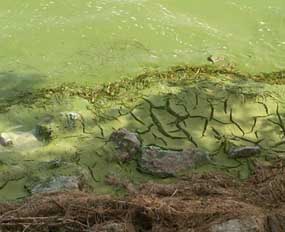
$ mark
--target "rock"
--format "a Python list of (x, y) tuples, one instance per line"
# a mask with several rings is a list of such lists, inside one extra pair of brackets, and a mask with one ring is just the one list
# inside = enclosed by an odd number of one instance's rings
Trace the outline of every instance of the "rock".
[(131, 227), (133, 227), (134, 226), (123, 223), (119, 223), (111, 222), (111, 223), (100, 225), (102, 224), (96, 225), (94, 226), (91, 231), (98, 232), (96, 231), (105, 232), (118, 232), (135, 231), (133, 230), (127, 230)]
[(144, 147), (142, 151), (141, 156), (138, 162), (139, 166), (139, 170), (143, 172), (148, 173), (162, 177), (176, 176), (180, 172), (185, 170), (189, 168), (193, 168), (206, 163), (210, 160), (207, 153), (197, 149), (187, 149), (182, 151), (164, 150), (158, 147), (154, 146)]
[(1, 133), (0, 138), (0, 144), (5, 147), (10, 147), (16, 150), (22, 150), (27, 148), (30, 149), (35, 148), (41, 146), (41, 144), (37, 139), (32, 132), (25, 132), (19, 131), (17, 132), (11, 132)]
[(78, 177), (74, 176), (57, 176), (59, 177), (54, 177), (50, 179), (45, 182), (34, 186), (31, 190), (32, 193), (39, 193), (54, 192), (61, 191), (74, 190), (78, 190), (80, 187), (80, 181)]
[(220, 224), (213, 225), (210, 229), (210, 232), (265, 232), (264, 225), (264, 221), (261, 219), (254, 217), (248, 217), (250, 218), (239, 219), (235, 219), (229, 220)]
[(11, 146), (13, 145), (13, 141), (12, 140), (7, 133), (1, 133), (0, 136), (0, 145), (4, 146), (6, 147)]
[(231, 158), (246, 158), (257, 155), (261, 153), (261, 148), (258, 146), (247, 146), (243, 147), (235, 148), (229, 150), (228, 156)]
[(214, 64), (215, 63), (222, 61), (224, 61), (224, 57), (217, 56), (211, 55), (207, 57), (207, 60), (212, 63)]
[(131, 160), (134, 156), (140, 152), (141, 147), (141, 143), (136, 133), (131, 132), (124, 128), (121, 128), (111, 134), (110, 139), (112, 142), (116, 144), (118, 151), (118, 156), (121, 161), (126, 161)]
[(38, 138), (42, 141), (51, 141), (54, 136), (55, 132), (57, 128), (54, 117), (50, 115), (47, 115), (36, 125), (35, 130), (34, 132), (37, 137)]
[(56, 135), (61, 130), (72, 130), (80, 128), (81, 129), (85, 132), (85, 123), (83, 117), (80, 113), (74, 112), (61, 112), (58, 116), (48, 115), (43, 118), (36, 126), (34, 132), (38, 139), (42, 141), (51, 141)]
[(85, 129), (85, 124), (83, 116), (80, 113), (76, 112), (61, 112), (60, 115), (61, 115), (61, 119), (63, 119), (63, 126), (67, 129), (71, 129), (82, 128), (84, 133)]
[(56, 160), (45, 161), (41, 163), (40, 162), (40, 167), (44, 169), (56, 169), (61, 167), (66, 164), (67, 164), (67, 163), (60, 159), (54, 159)]

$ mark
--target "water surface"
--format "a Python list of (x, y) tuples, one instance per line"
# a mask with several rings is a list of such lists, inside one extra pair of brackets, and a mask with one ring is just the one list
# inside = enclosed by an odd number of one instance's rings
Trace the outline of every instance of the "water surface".
[[(1, 51), (0, 60), (0, 84), (13, 90), (17, 89), (34, 88), (50, 85), (56, 85), (63, 82), (76, 81), (82, 84), (92, 84), (100, 82), (113, 81), (126, 76), (133, 76), (146, 68), (162, 68), (178, 64), (202, 64), (207, 62), (206, 57), (211, 54), (225, 57), (228, 62), (236, 64), (243, 71), (255, 72), (279, 70), (285, 68), (285, 5), (283, 0), (266, 1), (262, 0), (203, 0), (181, 0), (177, 1), (169, 0), (69, 0), (65, 1), (55, 0), (33, 0), (25, 1), (19, 0), (9, 1), (0, 1), (0, 47)], [(3, 94), (4, 89), (0, 87)]]

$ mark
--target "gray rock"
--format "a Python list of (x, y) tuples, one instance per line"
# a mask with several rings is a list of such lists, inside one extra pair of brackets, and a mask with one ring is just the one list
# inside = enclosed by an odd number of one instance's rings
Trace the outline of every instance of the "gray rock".
[(228, 154), (230, 158), (247, 158), (252, 156), (259, 155), (261, 152), (261, 148), (258, 146), (245, 146), (247, 147), (242, 147), (230, 149), (230, 150)]
[(212, 63), (213, 63), (213, 64), (218, 62), (226, 60), (224, 59), (226, 58), (219, 56), (211, 55), (207, 57), (207, 60)]
[(60, 113), (61, 117), (61, 120), (63, 120), (63, 124), (64, 128), (73, 130), (71, 129), (82, 128), (84, 132), (85, 128), (85, 124), (83, 116), (80, 113), (76, 112), (62, 112)]
[(141, 144), (140, 140), (138, 139), (138, 135), (135, 133), (131, 132), (124, 128), (121, 128), (111, 134), (110, 139), (114, 144), (116, 144), (118, 151), (118, 156), (121, 161), (126, 161), (130, 160), (136, 155), (140, 152)]
[(80, 181), (78, 177), (74, 176), (57, 176), (59, 177), (54, 177), (50, 179), (45, 182), (34, 186), (31, 190), (32, 193), (39, 193), (54, 192), (61, 191), (74, 190), (78, 190), (80, 187)]
[(102, 225), (98, 224), (100, 225), (95, 225), (92, 229), (91, 231), (98, 232), (96, 231), (105, 232), (124, 232), (128, 231), (127, 229), (127, 225), (123, 223), (118, 223), (113, 222), (106, 224)]
[(220, 224), (213, 225), (210, 229), (210, 232), (265, 232), (263, 222), (262, 224), (262, 220), (258, 219), (255, 217), (248, 217), (250, 218), (238, 219), (234, 219), (224, 222)]
[(209, 158), (207, 153), (197, 149), (190, 148), (182, 151), (164, 150), (158, 147), (154, 146), (150, 146), (148, 147), (144, 147), (141, 154), (141, 157), (138, 162), (139, 166), (139, 170), (143, 172), (148, 173), (162, 177), (176, 176), (180, 172), (185, 170), (189, 168), (194, 168), (208, 162)]

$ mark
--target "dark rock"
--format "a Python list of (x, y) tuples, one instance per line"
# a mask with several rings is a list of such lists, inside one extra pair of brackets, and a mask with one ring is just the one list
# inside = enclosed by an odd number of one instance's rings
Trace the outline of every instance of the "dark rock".
[(227, 221), (220, 224), (216, 224), (214, 225), (210, 228), (210, 232), (265, 232), (264, 224), (264, 220), (262, 218), (250, 217), (249, 218), (239, 219), (232, 219)]
[(57, 126), (55, 122), (54, 117), (50, 115), (49, 115), (47, 116), (46, 116), (37, 124), (35, 128), (34, 133), (37, 138), (42, 141), (50, 141), (54, 136), (55, 132), (57, 128)]
[(80, 189), (80, 181), (78, 177), (74, 176), (57, 176), (59, 177), (54, 177), (50, 179), (49, 179), (43, 183), (38, 184), (34, 186), (31, 190), (32, 193), (38, 193), (55, 192), (59, 191), (76, 190)]
[(135, 133), (131, 132), (124, 128), (121, 128), (111, 134), (110, 139), (112, 142), (116, 144), (118, 151), (118, 156), (121, 161), (126, 161), (130, 160), (136, 155), (140, 152), (141, 144), (140, 140), (138, 139), (138, 135)]
[(257, 155), (261, 153), (261, 148), (258, 146), (245, 146), (247, 147), (242, 147), (230, 149), (229, 153), (228, 154), (230, 158), (246, 158)]
[(54, 159), (56, 160), (45, 161), (40, 164), (41, 168), (46, 169), (56, 169), (61, 167), (66, 164), (67, 164), (67, 163), (60, 159)]
[(148, 147), (144, 147), (142, 151), (141, 157), (139, 160), (139, 169), (143, 172), (148, 173), (162, 177), (176, 176), (180, 172), (185, 170), (189, 168), (193, 168), (206, 163), (210, 160), (207, 153), (197, 149), (187, 149), (182, 151), (164, 150), (158, 147), (152, 146)]
[(62, 130), (68, 131), (76, 129), (82, 129), (83, 132), (85, 132), (85, 123), (83, 117), (80, 113), (74, 112), (61, 112), (60, 114), (56, 116), (50, 115), (45, 116), (36, 126), (34, 130), (35, 135), (39, 140), (48, 142), (55, 138), (58, 133)]

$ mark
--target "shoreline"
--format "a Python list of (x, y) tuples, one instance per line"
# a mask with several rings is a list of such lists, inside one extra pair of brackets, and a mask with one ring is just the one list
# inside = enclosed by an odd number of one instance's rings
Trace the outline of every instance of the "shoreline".
[[(250, 76), (231, 69), (223, 69), (213, 66), (194, 67), (180, 66), (171, 68), (163, 72), (153, 71), (142, 74), (133, 79), (127, 79), (93, 88), (76, 86), (72, 84), (58, 87), (54, 89), (41, 89), (35, 92), (25, 93), (12, 101), (2, 113), (0, 119), (9, 122), (11, 130), (1, 132), (15, 139), (15, 145), (9, 148), (0, 147), (3, 172), (0, 177), (3, 188), (0, 193), (11, 192), (17, 193), (14, 198), (29, 196), (34, 186), (55, 181), (65, 181), (69, 182), (69, 178), (82, 177), (97, 194), (123, 195), (124, 191), (106, 185), (105, 180), (106, 176), (115, 174), (138, 185), (150, 181), (170, 183), (176, 178), (163, 180), (153, 175), (147, 175), (140, 171), (136, 159), (123, 163), (118, 156), (116, 146), (109, 141), (112, 133), (121, 128), (125, 128), (138, 135), (145, 146), (155, 145), (160, 149), (178, 154), (181, 150), (197, 147), (209, 153), (212, 163), (180, 173), (187, 176), (191, 172), (205, 173), (221, 171), (232, 177), (242, 180), (248, 179), (254, 171), (254, 165), (257, 160), (268, 166), (274, 159), (283, 157), (282, 122), (278, 120), (283, 118), (282, 96), (284, 71)], [(231, 149), (256, 145), (261, 147), (261, 155), (255, 155), (237, 159), (228, 156)]]

